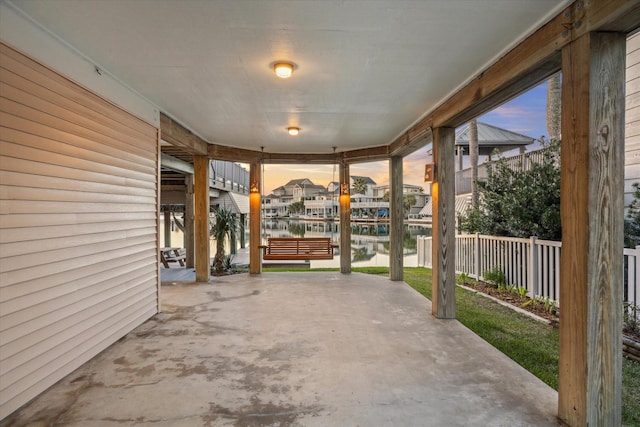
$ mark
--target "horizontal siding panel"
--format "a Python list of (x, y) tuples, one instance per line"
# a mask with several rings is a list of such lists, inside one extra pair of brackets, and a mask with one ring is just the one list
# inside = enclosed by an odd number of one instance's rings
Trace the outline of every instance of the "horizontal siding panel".
[(625, 141), (625, 150), (627, 151), (631, 151), (640, 149), (640, 135), (636, 135), (632, 136), (626, 136)]
[[(7, 387), (0, 391), (1, 404), (7, 404), (6, 400), (10, 399), (16, 390), (20, 390), (30, 388), (41, 382), (42, 378), (57, 371), (62, 371), (57, 374), (58, 380), (74, 370), (80, 365), (75, 366), (67, 372), (64, 368), (74, 359), (76, 354), (80, 351), (86, 355), (81, 359), (84, 363), (100, 351), (106, 349), (118, 337), (136, 327), (139, 323), (133, 325), (130, 319), (137, 316), (142, 320), (153, 315), (153, 307), (146, 298), (139, 301), (123, 310), (117, 315), (107, 317), (99, 324), (84, 334), (75, 336), (68, 340), (63, 342), (51, 352), (42, 354), (26, 365), (18, 367), (9, 373), (18, 372), (27, 374), (12, 382), (14, 376), (1, 384)], [(94, 352), (84, 351), (84, 349), (95, 349)], [(117, 330), (117, 335), (111, 332)], [(145, 313), (139, 317), (138, 313)], [(49, 386), (58, 381), (57, 380), (52, 382)]]
[[(640, 107), (640, 92), (636, 92), (635, 94), (629, 94), (626, 98), (626, 103), (625, 107), (627, 112), (632, 109)], [(627, 122), (631, 121), (630, 120), (626, 118), (626, 123)], [(626, 113), (625, 116), (626, 117)]]
[[(16, 288), (16, 284), (33, 280), (39, 278), (45, 277), (50, 274), (54, 274), (77, 270), (105, 262), (115, 263), (120, 259), (131, 256), (142, 254), (148, 256), (152, 256), (157, 260), (155, 245), (133, 245), (131, 246), (124, 246), (116, 250), (111, 250), (57, 262), (50, 262), (46, 263), (47, 260), (39, 261), (39, 264), (23, 269), (8, 271), (3, 270), (0, 274), (0, 286), (3, 290), (3, 293), (10, 293), (7, 288), (11, 289)], [(147, 246), (152, 246), (151, 250)]]
[[(625, 113), (625, 117), (627, 122), (637, 121), (640, 120), (640, 106), (636, 106), (638, 107), (631, 108), (627, 108), (626, 112)], [(637, 97), (640, 98), (640, 96)]]
[[(102, 146), (97, 149), (101, 151), (107, 151), (112, 148), (127, 152), (133, 146), (137, 143), (136, 137), (116, 131), (112, 126), (99, 125), (92, 121), (84, 118), (76, 113), (71, 112), (55, 105), (41, 100), (35, 103), (38, 99), (9, 85), (3, 87), (2, 96), (0, 99), (0, 110), (7, 112), (10, 111), (15, 115), (25, 118), (29, 118), (40, 123), (51, 125), (63, 125), (70, 124), (78, 126), (80, 131), (87, 130), (97, 132), (102, 135), (109, 138), (112, 143), (111, 146)], [(149, 167), (153, 167), (153, 159), (149, 158), (149, 152), (142, 152), (140, 158), (140, 164), (145, 164)], [(126, 144), (127, 150), (124, 150)]]
[(640, 64), (634, 64), (634, 65), (628, 68), (627, 67), (625, 78), (626, 82), (630, 82), (638, 78), (640, 78)]
[(0, 406), (0, 419), (5, 417), (23, 404), (44, 391), (49, 387), (75, 370), (83, 364), (111, 345), (114, 341), (130, 332), (136, 327), (155, 314), (155, 307), (141, 307), (147, 310), (135, 313), (135, 317), (128, 318), (124, 321), (118, 322), (117, 329), (87, 349), (79, 349), (69, 355), (70, 359), (66, 364), (60, 365), (53, 371), (42, 377), (41, 381), (35, 383), (31, 386), (20, 389), (16, 388), (5, 392), (0, 392), (0, 400), (6, 404)]
[(141, 203), (153, 203), (156, 197), (147, 197), (131, 195), (102, 193), (74, 191), (43, 188), (9, 186), (0, 184), (0, 200), (29, 200), (52, 201), (74, 202), (97, 203), (132, 204), (137, 201)]
[(0, 374), (0, 418), (4, 417), (110, 345), (157, 312), (158, 302), (158, 130), (4, 45), (0, 44), (0, 83), (3, 89), (0, 95), (0, 343), (0, 357), (3, 368)]
[[(6, 230), (0, 237), (0, 243), (7, 248), (0, 249), (0, 257), (19, 256), (29, 253), (43, 252), (76, 246), (92, 244), (101, 244), (108, 241), (130, 239), (137, 236), (151, 234), (155, 234), (155, 225), (152, 221), (142, 220), (140, 221), (127, 221), (93, 224), (64, 225), (39, 228), (30, 227)], [(54, 245), (50, 241), (59, 242)]]
[(105, 274), (102, 275), (102, 280), (94, 279), (90, 282), (83, 283), (76, 290), (54, 298), (49, 297), (30, 300), (26, 298), (17, 299), (13, 300), (20, 308), (7, 305), (8, 310), (3, 312), (1, 319), (0, 335), (2, 342), (9, 342), (20, 339), (24, 336), (43, 328), (47, 325), (63, 319), (79, 310), (80, 304), (94, 305), (104, 295), (116, 294), (133, 287), (148, 282), (152, 266), (144, 265), (134, 269), (123, 270), (122, 274), (111, 277)]
[[(85, 182), (93, 182), (105, 184), (116, 185), (124, 187), (129, 186), (137, 188), (141, 188), (155, 190), (155, 182), (148, 179), (142, 180), (112, 175), (108, 173), (101, 173), (84, 170), (81, 171), (60, 165), (41, 163), (33, 160), (7, 157), (0, 155), (0, 170), (23, 173), (38, 176), (46, 176), (56, 178), (62, 178), (75, 179)], [(0, 146), (4, 143), (0, 142)]]
[(87, 214), (79, 213), (48, 215), (42, 214), (0, 215), (0, 229), (38, 227), (42, 227), (62, 225), (72, 225), (98, 223), (105, 223), (121, 221), (156, 220), (156, 212), (132, 212), (130, 213), (121, 213), (116, 216), (109, 213), (97, 213)]
[[(4, 249), (0, 262), (8, 263), (5, 272), (57, 262), (61, 262), (70, 259), (74, 259), (110, 250), (118, 250), (124, 247), (129, 247), (145, 243), (155, 244), (155, 235), (153, 226), (146, 229), (132, 229), (130, 235), (126, 232), (92, 234), (84, 236), (89, 240), (96, 240), (97, 242), (81, 245), (76, 242), (73, 237), (57, 239), (37, 240), (15, 244), (2, 245), (9, 246), (8, 253), (17, 252), (12, 246), (19, 246), (25, 253), (17, 255), (5, 255)], [(61, 240), (66, 247), (62, 245), (45, 250), (37, 247), (38, 243), (42, 246), (53, 246), (56, 240)], [(34, 251), (26, 252), (31, 247)]]
[(157, 212), (156, 206), (142, 205), (130, 205), (120, 204), (98, 203), (65, 202), (41, 201), (6, 200), (0, 203), (0, 214), (9, 214), (32, 213), (42, 212), (47, 214), (68, 213), (79, 212), (83, 213), (104, 212), (118, 213), (131, 212)]
[[(130, 140), (147, 139), (147, 137), (138, 133), (134, 129), (128, 128), (124, 128), (114, 119), (103, 115), (89, 108), (82, 106), (67, 98), (52, 91), (48, 88), (32, 84), (23, 77), (0, 68), (0, 82), (4, 84), (2, 96), (20, 103), (31, 106), (40, 110), (65, 119), (71, 115), (78, 117), (85, 121), (92, 120), (99, 124), (110, 128), (122, 133), (123, 137), (117, 139)], [(141, 158), (145, 158), (144, 153), (144, 148), (137, 147), (139, 151), (142, 155)], [(99, 130), (92, 126), (93, 130)], [(130, 146), (128, 151), (132, 151)]]
[(143, 165), (135, 162), (142, 157), (124, 153), (116, 148), (106, 147), (99, 143), (105, 149), (97, 150), (91, 146), (96, 144), (92, 140), (66, 132), (50, 128), (45, 125), (4, 112), (4, 115), (0, 115), (0, 120), (5, 120), (5, 126), (1, 136), (1, 140), (47, 151), (80, 157), (98, 163), (120, 167), (124, 169), (130, 169), (145, 173), (152, 171), (156, 166), (148, 164), (152, 159), (147, 159)]
[[(50, 145), (54, 142), (70, 143), (67, 152), (78, 153), (78, 155), (87, 155), (86, 151), (79, 150), (74, 144), (78, 145), (88, 142), (85, 147), (97, 157), (106, 158), (93, 150), (89, 147), (93, 143), (103, 144), (112, 140), (95, 132), (81, 128), (74, 127), (72, 123), (60, 122), (47, 123), (35, 120), (39, 117), (25, 117), (2, 110), (0, 110), (0, 125), (7, 129), (12, 129), (27, 135), (21, 135), (21, 141), (22, 145), (40, 143), (38, 148), (52, 153), (55, 148)], [(149, 167), (144, 165), (137, 165), (130, 161), (123, 169), (136, 167), (132, 171), (143, 173), (149, 173)], [(111, 158), (106, 160), (104, 164), (115, 164), (118, 160), (118, 150), (114, 148)], [(28, 138), (27, 134), (42, 137), (40, 138)], [(155, 147), (149, 147), (150, 155), (155, 151)], [(133, 157), (123, 154), (123, 158)], [(120, 160), (121, 164), (127, 162)]]
[(626, 61), (627, 67), (631, 65), (637, 64), (640, 63), (640, 49), (634, 49), (627, 52)]
[(625, 126), (625, 136), (627, 137), (631, 137), (635, 136), (640, 135), (640, 121), (636, 121), (634, 122), (627, 122)]
[(0, 54), (2, 58), (0, 64), (3, 68), (23, 77), (40, 86), (51, 90), (87, 108), (114, 119), (124, 127), (132, 128), (141, 135), (142, 139), (154, 139), (156, 135), (156, 130), (145, 122), (116, 107), (108, 101), (80, 87), (76, 84), (57, 74), (51, 72), (51, 70), (29, 59), (0, 43)]
[[(92, 327), (99, 320), (95, 318), (96, 314), (107, 312), (110, 316), (115, 315), (142, 295), (144, 297), (150, 297), (153, 292), (148, 276), (134, 282), (134, 287), (122, 287), (114, 288), (96, 295), (96, 298), (83, 300), (68, 305), (62, 310), (50, 309), (48, 317), (53, 321), (45, 322), (44, 318), (32, 318), (27, 322), (17, 325), (31, 331), (27, 334), (20, 334), (13, 330), (14, 328), (3, 331), (0, 335), (3, 339), (4, 350), (0, 356), (1, 363), (16, 367), (24, 364), (29, 361), (29, 355), (35, 355), (51, 351), (60, 339), (60, 335), (79, 335)], [(108, 300), (108, 304), (103, 303)]]
[(91, 192), (105, 194), (112, 194), (154, 198), (157, 195), (155, 189), (116, 185), (76, 180), (78, 179), (61, 178), (46, 176), (38, 176), (17, 172), (0, 170), (0, 183), (6, 186), (34, 188), (80, 192)]
[[(19, 147), (23, 147), (25, 152), (41, 151), (43, 154), (54, 155), (58, 158), (66, 156), (76, 159), (75, 168), (82, 170), (91, 170), (90, 166), (109, 168), (113, 170), (130, 171), (129, 175), (136, 174), (139, 179), (154, 170), (144, 166), (132, 167), (131, 162), (119, 159), (115, 152), (110, 156), (98, 153), (92, 150), (79, 148), (51, 138), (44, 138), (47, 134), (52, 135), (47, 126), (4, 112), (0, 112), (0, 122), (8, 129), (12, 129), (27, 135), (20, 135), (13, 140), (21, 140), (18, 144), (10, 140), (17, 133), (3, 130), (2, 140), (4, 141), (2, 152), (6, 156), (28, 159), (32, 158), (18, 154), (11, 154), (5, 151), (11, 149), (15, 150)], [(85, 166), (78, 164), (77, 160), (85, 160), (91, 162)], [(43, 163), (54, 163), (55, 159), (44, 160)], [(33, 138), (28, 135), (40, 136), (42, 138)], [(59, 135), (63, 137), (69, 135)]]
[(635, 79), (631, 80), (626, 83), (626, 94), (629, 96), (634, 96), (640, 92), (640, 79)]
[[(69, 299), (74, 292), (80, 292), (81, 296), (86, 289), (94, 293), (96, 288), (104, 287), (111, 280), (117, 281), (125, 280), (130, 276), (134, 277), (141, 272), (149, 272), (157, 270), (157, 263), (149, 264), (149, 257), (135, 257), (126, 263), (117, 265), (106, 263), (99, 265), (95, 273), (82, 276), (78, 274), (66, 280), (62, 274), (52, 276), (51, 282), (47, 282), (47, 278), (40, 278), (27, 284), (20, 284), (8, 290), (0, 290), (3, 294), (7, 291), (8, 297), (0, 303), (3, 314), (8, 315), (16, 311), (26, 309), (33, 306), (38, 306), (60, 298)], [(11, 323), (4, 324), (0, 322), (0, 330), (11, 327)], [(41, 285), (47, 283), (52, 283), (48, 288)], [(9, 293), (12, 289), (15, 292)]]

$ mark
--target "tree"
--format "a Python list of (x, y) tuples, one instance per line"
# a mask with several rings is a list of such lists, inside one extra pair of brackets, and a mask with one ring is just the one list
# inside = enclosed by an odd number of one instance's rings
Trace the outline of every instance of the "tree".
[(359, 177), (355, 177), (353, 183), (352, 190), (354, 194), (366, 194), (367, 190), (367, 186), (363, 178)]
[(407, 217), (411, 209), (417, 202), (415, 196), (411, 194), (404, 195), (403, 202), (404, 216)]
[(525, 237), (536, 236), (542, 239), (555, 240), (561, 239), (560, 209), (560, 188), (559, 141), (545, 143), (544, 158), (541, 163), (533, 163), (528, 171), (515, 171), (507, 165), (506, 159), (502, 158), (488, 168), (488, 181), (479, 183), (479, 204), (477, 208), (471, 207), (466, 214), (459, 217), (459, 228), (463, 231), (502, 236)]
[(625, 222), (625, 247), (631, 247), (640, 246), (640, 183), (633, 183), (632, 185), (634, 189), (634, 198), (629, 208)]
[(390, 198), (390, 193), (389, 191), (385, 191), (384, 195), (383, 196), (383, 202), (389, 202)]
[(290, 214), (300, 214), (304, 213), (305, 206), (304, 205), (304, 201), (303, 202), (302, 200), (291, 203), (288, 208)]
[(215, 221), (210, 230), (210, 234), (216, 241), (216, 252), (213, 264), (214, 270), (218, 272), (224, 270), (225, 258), (225, 251), (224, 247), (226, 238), (230, 238), (231, 240), (235, 240), (238, 228), (238, 221), (236, 215), (224, 208), (221, 208), (215, 211)]

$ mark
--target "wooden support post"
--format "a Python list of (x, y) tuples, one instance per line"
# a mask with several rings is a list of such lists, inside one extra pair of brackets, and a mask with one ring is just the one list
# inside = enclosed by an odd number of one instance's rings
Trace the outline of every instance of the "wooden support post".
[(185, 200), (184, 223), (184, 246), (186, 250), (185, 259), (186, 268), (194, 268), (195, 264), (195, 257), (194, 250), (195, 246), (194, 219), (194, 193), (193, 174), (185, 174)]
[(339, 197), (340, 209), (340, 271), (344, 274), (351, 274), (351, 234), (350, 215), (351, 211), (350, 204), (350, 181), (349, 164), (341, 163), (339, 168), (340, 184), (340, 195)]
[(587, 33), (562, 49), (562, 74), (561, 211), (562, 224), (560, 345), (558, 417), (570, 426), (612, 426), (621, 424), (621, 363), (623, 224), (624, 121), (625, 99), (625, 33)]
[(194, 156), (194, 185), (195, 207), (194, 211), (195, 215), (194, 227), (195, 235), (195, 273), (197, 282), (208, 282), (210, 278), (210, 256), (209, 233), (209, 158), (206, 156)]
[(389, 161), (390, 191), (389, 203), (390, 207), (390, 227), (389, 236), (390, 240), (389, 259), (389, 278), (393, 281), (399, 281), (403, 280), (403, 263), (404, 223), (403, 194), (403, 158), (399, 156), (392, 156)]
[(433, 132), (434, 138), (433, 146), (435, 169), (435, 180), (432, 185), (433, 211), (433, 227), (432, 231), (433, 239), (432, 300), (432, 314), (438, 318), (455, 318), (455, 179), (455, 158), (454, 154), (455, 128), (435, 128)]
[(249, 270), (250, 274), (260, 274), (262, 271), (262, 266), (260, 249), (261, 241), (261, 195), (259, 191), (261, 187), (261, 171), (259, 163), (250, 163), (250, 190), (249, 199), (250, 203), (249, 222), (249, 245), (250, 257)]
[(163, 215), (164, 213), (164, 222), (163, 220), (164, 228), (164, 246), (166, 247), (170, 247), (171, 245), (171, 213), (169, 209), (165, 209)]

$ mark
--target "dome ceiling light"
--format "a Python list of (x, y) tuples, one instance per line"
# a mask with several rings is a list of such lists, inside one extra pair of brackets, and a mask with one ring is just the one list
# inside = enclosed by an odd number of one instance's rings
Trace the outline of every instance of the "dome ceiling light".
[(300, 131), (301, 130), (297, 127), (288, 127), (287, 130), (289, 134), (289, 135), (294, 136), (298, 135)]
[(293, 64), (285, 62), (280, 62), (275, 64), (274, 65), (274, 71), (276, 75), (280, 78), (285, 79), (289, 78), (292, 75), (294, 68)]

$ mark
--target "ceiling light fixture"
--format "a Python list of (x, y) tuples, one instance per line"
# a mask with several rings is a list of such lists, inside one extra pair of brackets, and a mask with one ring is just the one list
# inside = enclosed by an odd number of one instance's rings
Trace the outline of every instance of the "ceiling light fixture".
[(294, 136), (298, 135), (300, 130), (298, 127), (288, 127), (287, 130), (289, 134), (289, 135)]
[(291, 76), (293, 72), (294, 68), (293, 64), (284, 62), (282, 62), (274, 64), (274, 71), (277, 76), (284, 79), (291, 77)]

